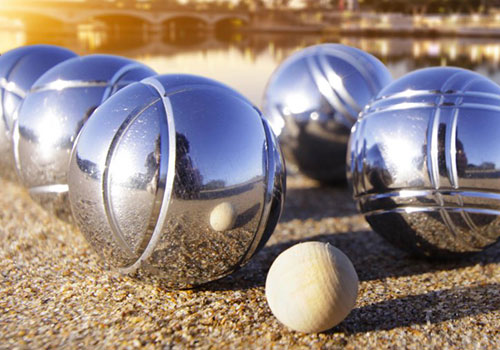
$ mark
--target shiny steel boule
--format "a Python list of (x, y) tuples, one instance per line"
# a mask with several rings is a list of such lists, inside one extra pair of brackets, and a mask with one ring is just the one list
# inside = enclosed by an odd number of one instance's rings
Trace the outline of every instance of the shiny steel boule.
[(499, 240), (500, 232), (500, 87), (485, 77), (465, 69), (446, 67), (421, 69), (406, 75), (382, 90), (377, 98), (365, 110), (354, 127), (349, 144), (348, 163), (350, 179), (359, 208), (374, 230), (394, 244), (420, 255), (435, 257), (451, 257), (479, 251)]
[(362, 108), (385, 86), (392, 80), (389, 70), (375, 57), (358, 49), (338, 44), (323, 44), (304, 49), (285, 60), (272, 75), (265, 92), (263, 104), (263, 112), (278, 137), (286, 159), (297, 166), (300, 171), (312, 178), (325, 182), (341, 181), (345, 179), (345, 156), (350, 130)]
[(75, 57), (77, 55), (70, 50), (50, 45), (33, 45), (16, 48), (5, 53), (0, 56), (0, 165), (0, 175), (10, 180), (16, 180), (14, 161), (12, 154), (12, 144), (11, 140), (13, 124), (16, 117), (16, 110), (32, 86), (35, 81), (49, 69), (58, 64), (68, 59)]
[(186, 288), (223, 277), (247, 262), (267, 240), (277, 224), (283, 206), (285, 187), (285, 171), (278, 145), (270, 128), (257, 109), (235, 91), (215, 81), (190, 75), (167, 75), (148, 78), (125, 88), (110, 98), (97, 109), (82, 129), (72, 153), (69, 174), (69, 193), (71, 206), (76, 222), (88, 241), (103, 259), (123, 272), (162, 278), (167, 286), (174, 288)]
[(83, 57), (77, 57), (66, 61), (49, 70), (37, 80), (18, 109), (18, 117), (14, 127), (13, 138), (13, 148), (17, 172), (22, 183), (29, 191), (31, 197), (49, 211), (66, 220), (71, 218), (67, 196), (67, 175), (71, 149), (81, 128), (93, 111), (106, 99), (124, 86), (155, 74), (151, 69), (135, 61), (115, 56), (103, 55), (91, 55)]

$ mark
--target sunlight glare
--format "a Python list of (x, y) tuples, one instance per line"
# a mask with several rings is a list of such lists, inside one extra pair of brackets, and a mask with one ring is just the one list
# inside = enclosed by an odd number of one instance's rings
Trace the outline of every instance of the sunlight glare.
[(412, 185), (422, 181), (421, 176), (419, 171), (417, 170), (422, 160), (420, 147), (413, 142), (411, 137), (406, 137), (402, 135), (395, 137), (392, 135), (383, 135), (384, 141), (382, 144), (385, 145), (383, 152), (389, 169), (394, 178), (394, 183), (400, 185)]
[[(287, 98), (285, 104), (290, 112), (290, 113), (294, 114), (298, 114), (302, 113), (306, 111), (309, 105), (309, 99), (303, 94), (290, 94)], [(328, 86), (329, 90), (330, 89), (332, 88)]]

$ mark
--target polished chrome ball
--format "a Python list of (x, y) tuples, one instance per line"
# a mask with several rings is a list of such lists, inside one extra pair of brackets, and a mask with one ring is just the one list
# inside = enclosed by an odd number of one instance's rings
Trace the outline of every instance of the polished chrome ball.
[(70, 59), (52, 68), (37, 80), (19, 108), (13, 134), (13, 148), (17, 171), (21, 181), (28, 190), (32, 198), (45, 208), (64, 219), (71, 218), (67, 196), (67, 175), (71, 149), (82, 126), (95, 109), (110, 96), (124, 86), (155, 74), (151, 69), (135, 61), (115, 56), (101, 55), (91, 55)]
[(359, 208), (375, 231), (397, 245), (417, 254), (436, 257), (452, 256), (478, 251), (496, 242), (500, 235), (500, 87), (485, 77), (464, 69), (440, 67), (419, 70), (406, 75), (385, 88), (360, 116), (354, 127), (349, 144), (348, 162), (349, 174)]
[(160, 276), (170, 288), (183, 288), (214, 280), (226, 275), (247, 262), (267, 240), (277, 224), (283, 206), (285, 187), (285, 171), (279, 147), (269, 126), (262, 118), (260, 112), (243, 97), (230, 88), (209, 79), (187, 75), (163, 75), (149, 78), (125, 88), (110, 98), (97, 109), (82, 129), (72, 153), (69, 174), (69, 193), (72, 211), (76, 222), (89, 242), (105, 261), (127, 273), (137, 272), (141, 276)]
[(304, 49), (284, 61), (273, 74), (266, 88), (263, 105), (263, 112), (278, 137), (286, 158), (308, 176), (324, 182), (333, 182), (345, 179), (345, 161), (346, 147), (351, 128), (363, 107), (385, 86), (392, 80), (389, 70), (375, 57), (358, 49), (338, 44), (323, 44)]
[(11, 180), (16, 180), (14, 162), (12, 154), (11, 139), (12, 130), (14, 122), (16, 109), (25, 97), (27, 93), (37, 79), (48, 70), (54, 66), (77, 55), (71, 51), (60, 47), (46, 45), (31, 45), (17, 48), (0, 55), (0, 165), (0, 175)]

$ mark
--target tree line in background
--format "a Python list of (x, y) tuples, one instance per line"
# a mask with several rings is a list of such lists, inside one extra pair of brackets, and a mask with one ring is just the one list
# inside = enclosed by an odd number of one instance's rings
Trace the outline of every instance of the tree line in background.
[(411, 0), (359, 0), (361, 9), (370, 10), (374, 10), (380, 12), (393, 12), (419, 14), (428, 14), (439, 13), (443, 14), (450, 13), (488, 13), (491, 8), (500, 7), (500, 1), (496, 0)]
[[(486, 13), (495, 8), (500, 9), (500, 0), (241, 0), (234, 2), (234, 0), (210, 0), (201, 2), (197, 0), (109, 0), (105, 2), (101, 0), (85, 0), (84, 3), (91, 5), (99, 3), (102, 6), (113, 6), (119, 3), (125, 7), (134, 7), (138, 4), (149, 4), (155, 7), (170, 7), (174, 8), (181, 7), (213, 9), (229, 8), (243, 10), (283, 9), (290, 9), (292, 4), (296, 5), (301, 2), (306, 9), (342, 10), (357, 10), (365, 12), (386, 12), (412, 14), (436, 14), (459, 13), (469, 14), (474, 13)], [(27, 3), (35, 3), (56, 4), (60, 5), (65, 3), (65, 0), (17, 0), (18, 2)], [(76, 3), (68, 0), (66, 4), (83, 4), (80, 2)]]
[[(493, 8), (500, 8), (500, 0), (303, 0), (308, 8), (319, 8), (348, 9), (352, 7), (356, 8), (362, 11), (389, 12), (412, 14), (452, 13), (487, 13)], [(274, 8), (287, 8), (293, 0), (272, 0), (264, 1), (260, 0), (259, 3), (263, 6), (267, 5)]]
[[(311, 9), (316, 8), (338, 10), (345, 10), (354, 9), (362, 11), (389, 12), (412, 14), (462, 13), (466, 14), (477, 13), (487, 13), (493, 8), (500, 8), (500, 0), (302, 0), (305, 7)], [(241, 8), (264, 9), (262, 8), (284, 9), (288, 9), (292, 3), (297, 3), (297, 1), (291, 0), (240, 0), (235, 6)], [(198, 0), (152, 0), (155, 1), (166, 1), (187, 4), (196, 4)], [(211, 3), (206, 3), (207, 6), (215, 6), (228, 5), (231, 1), (215, 0)]]

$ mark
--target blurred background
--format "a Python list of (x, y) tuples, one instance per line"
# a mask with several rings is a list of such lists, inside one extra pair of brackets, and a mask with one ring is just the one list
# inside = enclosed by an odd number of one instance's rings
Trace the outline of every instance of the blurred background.
[(432, 65), (451, 65), (472, 69), (500, 83), (500, 0), (173, 0), (0, 0), (0, 53), (22, 45), (42, 43), (64, 46), (80, 54), (105, 53), (127, 56), (148, 64), (159, 73), (181, 72), (204, 75), (222, 81), (239, 90), (260, 107), (264, 86), (272, 72), (281, 61), (295, 51), (310, 45), (327, 42), (334, 42), (354, 46), (373, 54), (384, 62), (396, 78), (411, 70)]

